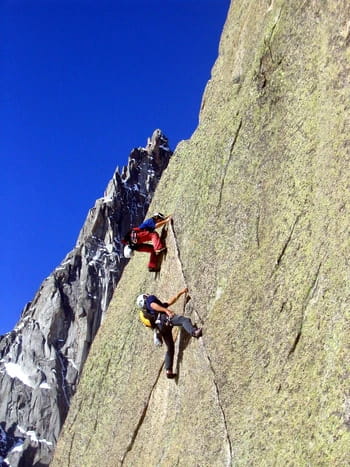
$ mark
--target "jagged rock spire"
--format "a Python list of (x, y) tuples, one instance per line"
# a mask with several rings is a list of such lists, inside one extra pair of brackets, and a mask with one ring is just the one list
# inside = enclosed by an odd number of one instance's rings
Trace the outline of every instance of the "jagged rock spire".
[(0, 462), (6, 458), (15, 467), (25, 459), (25, 465), (33, 465), (38, 462), (43, 466), (49, 464), (59, 433), (64, 421), (90, 347), (106, 311), (116, 285), (127, 261), (123, 256), (120, 240), (130, 226), (140, 223), (144, 218), (158, 182), (172, 155), (167, 139), (160, 130), (156, 130), (145, 148), (134, 149), (129, 156), (128, 163), (120, 172), (118, 168), (109, 183), (102, 198), (98, 199), (90, 210), (73, 249), (43, 283), (32, 301), (26, 305), (15, 329), (0, 339)]

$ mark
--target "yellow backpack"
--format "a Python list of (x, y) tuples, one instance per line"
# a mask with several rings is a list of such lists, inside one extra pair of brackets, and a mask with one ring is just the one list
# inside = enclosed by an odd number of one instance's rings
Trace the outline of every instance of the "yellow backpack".
[(143, 310), (141, 309), (139, 313), (139, 317), (144, 326), (152, 328), (156, 327), (153, 321), (153, 317), (145, 310)]

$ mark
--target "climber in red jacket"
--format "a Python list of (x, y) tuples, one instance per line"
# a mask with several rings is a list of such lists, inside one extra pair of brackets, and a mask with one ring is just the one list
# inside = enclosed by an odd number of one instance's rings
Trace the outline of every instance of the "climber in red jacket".
[[(155, 213), (151, 218), (147, 219), (137, 227), (132, 228), (124, 237), (121, 242), (125, 245), (124, 252), (124, 256), (128, 258), (132, 256), (134, 251), (145, 252), (150, 253), (150, 259), (148, 265), (149, 271), (158, 271), (157, 260), (157, 255), (166, 250), (158, 234), (155, 230), (170, 222), (172, 218), (170, 215), (166, 216), (160, 213)], [(146, 243), (144, 242), (152, 242), (152, 244)]]

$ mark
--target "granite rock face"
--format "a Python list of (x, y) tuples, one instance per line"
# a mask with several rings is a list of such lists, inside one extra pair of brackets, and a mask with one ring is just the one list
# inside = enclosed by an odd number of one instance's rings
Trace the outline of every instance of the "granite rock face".
[(162, 173), (167, 166), (171, 155), (167, 138), (157, 129), (145, 148), (134, 149), (129, 156), (128, 164), (121, 172), (117, 169), (104, 194), (89, 212), (74, 248), (43, 283), (32, 301), (26, 306), (18, 323), (13, 331), (1, 337), (0, 344), (0, 456), (13, 466), (48, 465), (61, 428), (64, 421), (92, 342), (103, 319), (117, 283), (128, 260), (123, 257), (123, 247), (120, 240), (129, 228), (142, 222)]
[[(126, 267), (110, 305), (109, 312), (94, 341), (55, 453), (52, 466), (96, 466), (103, 457), (105, 466), (273, 466), (280, 465), (311, 466), (348, 465), (350, 438), (349, 379), (350, 343), (349, 248), (350, 214), (349, 166), (350, 160), (350, 3), (343, 1), (268, 0), (232, 2), (222, 35), (218, 57), (203, 98), (199, 126), (190, 140), (179, 144), (159, 184), (150, 208), (174, 215), (174, 238), (170, 231), (167, 236), (168, 253), (156, 282), (145, 270), (145, 257), (135, 256)], [(187, 314), (205, 329), (201, 340), (186, 339), (180, 334), (177, 340), (176, 380), (166, 380), (162, 365), (165, 350), (154, 348), (151, 333), (138, 322), (135, 299), (140, 292), (154, 293), (164, 300), (174, 295), (183, 284), (189, 287), (191, 299), (186, 305), (179, 303), (175, 311)]]

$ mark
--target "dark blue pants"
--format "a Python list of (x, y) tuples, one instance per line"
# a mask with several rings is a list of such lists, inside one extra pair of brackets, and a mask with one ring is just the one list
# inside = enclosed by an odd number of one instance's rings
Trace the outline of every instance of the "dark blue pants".
[(161, 323), (158, 328), (160, 332), (167, 347), (165, 358), (165, 369), (172, 371), (174, 355), (174, 342), (172, 334), (172, 327), (177, 326), (182, 327), (188, 334), (192, 335), (195, 329), (190, 319), (181, 315), (176, 315), (170, 319), (171, 325), (167, 325), (167, 316), (162, 313), (161, 319)]

